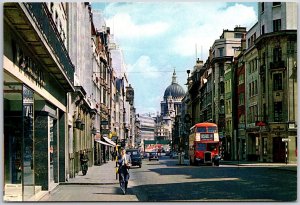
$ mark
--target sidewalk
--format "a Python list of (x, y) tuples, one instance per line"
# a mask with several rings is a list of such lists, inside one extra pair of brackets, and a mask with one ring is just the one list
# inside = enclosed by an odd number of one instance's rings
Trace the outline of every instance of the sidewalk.
[(88, 184), (103, 185), (108, 184), (106, 185), (113, 184), (118, 184), (118, 180), (116, 180), (116, 169), (115, 165), (116, 165), (115, 161), (110, 161), (101, 165), (92, 165), (94, 166), (88, 168), (87, 174), (84, 177), (81, 172), (81, 171), (74, 177), (76, 178), (69, 178), (68, 182), (63, 183), (59, 183), (62, 185), (69, 184)]
[(297, 172), (297, 166), (299, 166), (295, 163), (290, 164), (282, 163), (272, 163), (260, 162), (254, 161), (256, 162), (250, 161), (229, 161), (221, 160), (220, 163), (220, 165), (227, 165), (244, 166), (250, 166), (254, 167), (265, 166), (275, 169), (285, 170), (289, 171), (293, 171)]
[(116, 179), (116, 172), (115, 161), (110, 161), (99, 166), (93, 166), (88, 168), (87, 174), (84, 177), (80, 171), (77, 176), (76, 174), (75, 178), (71, 178), (67, 181), (59, 184), (56, 188), (43, 197), (40, 201), (53, 201), (57, 202), (66, 201), (90, 201), (107, 202), (138, 201), (138, 199), (134, 193), (130, 189), (126, 195), (123, 195), (120, 189), (118, 179)]

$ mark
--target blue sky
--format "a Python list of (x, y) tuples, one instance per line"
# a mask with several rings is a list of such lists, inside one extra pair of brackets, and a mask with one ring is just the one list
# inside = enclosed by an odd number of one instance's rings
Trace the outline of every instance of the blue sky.
[(257, 21), (257, 2), (251, 2), (247, 3), (243, 2), (238, 3), (232, 2), (227, 3), (222, 1), (180, 2), (168, 2), (145, 2), (141, 3), (129, 2), (116, 2), (112, 3), (106, 2), (97, 2), (92, 3), (92, 10), (100, 10), (106, 21), (106, 25), (110, 27), (116, 41), (123, 53), (129, 81), (135, 91), (135, 100), (134, 104), (138, 113), (153, 113), (160, 112), (160, 103), (163, 99), (163, 95), (167, 86), (171, 84), (172, 74), (175, 68), (177, 76), (177, 82), (186, 90), (185, 84), (187, 79), (186, 69), (193, 69), (197, 57), (201, 59), (205, 62), (208, 56), (209, 49), (222, 33), (223, 29), (228, 29), (233, 30), (236, 25), (244, 26), (250, 29)]

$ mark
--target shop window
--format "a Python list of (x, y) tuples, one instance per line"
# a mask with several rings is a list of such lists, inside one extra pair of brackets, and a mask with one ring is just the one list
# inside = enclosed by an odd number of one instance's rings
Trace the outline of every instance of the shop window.
[(266, 155), (268, 154), (267, 149), (267, 139), (265, 136), (263, 139), (263, 154)]

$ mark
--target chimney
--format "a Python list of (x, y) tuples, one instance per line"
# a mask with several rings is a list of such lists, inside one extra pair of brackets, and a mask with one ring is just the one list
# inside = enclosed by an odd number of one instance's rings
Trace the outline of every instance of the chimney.
[(242, 51), (246, 49), (246, 34), (244, 33), (241, 40), (241, 51)]

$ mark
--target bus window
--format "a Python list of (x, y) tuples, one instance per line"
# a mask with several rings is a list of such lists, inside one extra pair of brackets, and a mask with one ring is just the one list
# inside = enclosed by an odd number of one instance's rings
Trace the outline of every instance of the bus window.
[(198, 143), (196, 149), (196, 151), (205, 151), (206, 149), (206, 144), (200, 143)]
[(207, 151), (212, 151), (217, 149), (217, 144), (215, 143), (213, 144), (207, 144)]
[(197, 130), (197, 132), (207, 132), (206, 129), (206, 127), (198, 127)]
[(213, 133), (217, 132), (217, 127), (208, 127), (208, 131), (209, 133)]

